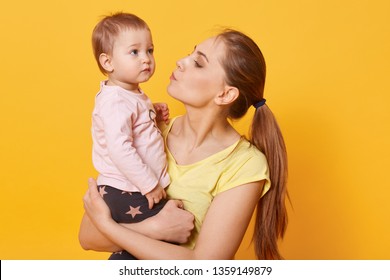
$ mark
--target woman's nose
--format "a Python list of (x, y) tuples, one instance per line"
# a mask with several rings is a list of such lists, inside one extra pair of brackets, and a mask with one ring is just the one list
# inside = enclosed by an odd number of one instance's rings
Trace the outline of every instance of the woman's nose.
[(176, 62), (176, 64), (179, 70), (184, 70), (184, 60), (183, 62), (184, 59), (183, 58), (179, 60)]

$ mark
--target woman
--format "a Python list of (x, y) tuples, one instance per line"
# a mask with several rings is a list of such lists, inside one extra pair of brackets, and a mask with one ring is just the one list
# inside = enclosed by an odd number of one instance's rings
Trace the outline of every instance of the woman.
[[(263, 97), (265, 78), (265, 62), (261, 51), (252, 39), (240, 32), (233, 30), (226, 30), (216, 36), (208, 39), (195, 47), (193, 53), (177, 62), (177, 68), (172, 74), (168, 88), (168, 94), (185, 104), (186, 114), (174, 119), (162, 129), (168, 155), (169, 172), (172, 182), (167, 191), (169, 197), (175, 199), (166, 205), (159, 214), (138, 224), (122, 225), (116, 223), (112, 220), (108, 209), (96, 190), (96, 185), (92, 180), (84, 199), (86, 214), (83, 219), (80, 234), (80, 242), (85, 249), (114, 251), (123, 249), (140, 259), (230, 259), (234, 257), (244, 235), (254, 210), (257, 205), (257, 214), (254, 237), (256, 255), (261, 259), (282, 259), (276, 242), (283, 236), (287, 226), (286, 199), (287, 156), (283, 139), (277, 124)], [(231, 126), (229, 120), (242, 118), (252, 104), (256, 109), (253, 120), (249, 141), (245, 139)], [(190, 238), (192, 215), (179, 208), (183, 207), (195, 216), (195, 227)], [(177, 245), (159, 240), (171, 241), (185, 244)], [(95, 234), (97, 228), (99, 234)]]

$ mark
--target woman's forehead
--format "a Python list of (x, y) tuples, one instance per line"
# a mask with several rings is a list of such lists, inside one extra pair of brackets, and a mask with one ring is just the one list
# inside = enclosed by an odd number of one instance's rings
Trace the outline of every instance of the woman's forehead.
[(196, 46), (195, 47), (195, 51), (200, 53), (206, 57), (208, 61), (212, 61), (217, 60), (224, 54), (225, 50), (223, 41), (219, 40), (215, 37), (212, 37), (205, 40)]

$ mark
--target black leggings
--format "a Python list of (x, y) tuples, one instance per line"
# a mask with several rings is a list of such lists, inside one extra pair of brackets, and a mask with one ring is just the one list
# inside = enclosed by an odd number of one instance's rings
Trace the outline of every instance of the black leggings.
[[(151, 210), (148, 206), (148, 201), (145, 196), (138, 192), (127, 192), (105, 185), (99, 185), (98, 189), (104, 200), (111, 210), (111, 215), (114, 220), (119, 223), (136, 223), (155, 215), (163, 208), (167, 201), (168, 200), (162, 200), (157, 204), (155, 204)], [(136, 258), (126, 251), (114, 252), (109, 258), (109, 260), (136, 260)]]

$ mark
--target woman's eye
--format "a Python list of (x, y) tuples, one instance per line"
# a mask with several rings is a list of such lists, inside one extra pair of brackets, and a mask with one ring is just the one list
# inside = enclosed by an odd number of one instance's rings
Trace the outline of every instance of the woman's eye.
[(200, 64), (195, 60), (194, 59), (195, 67), (200, 68), (202, 68), (202, 65)]

